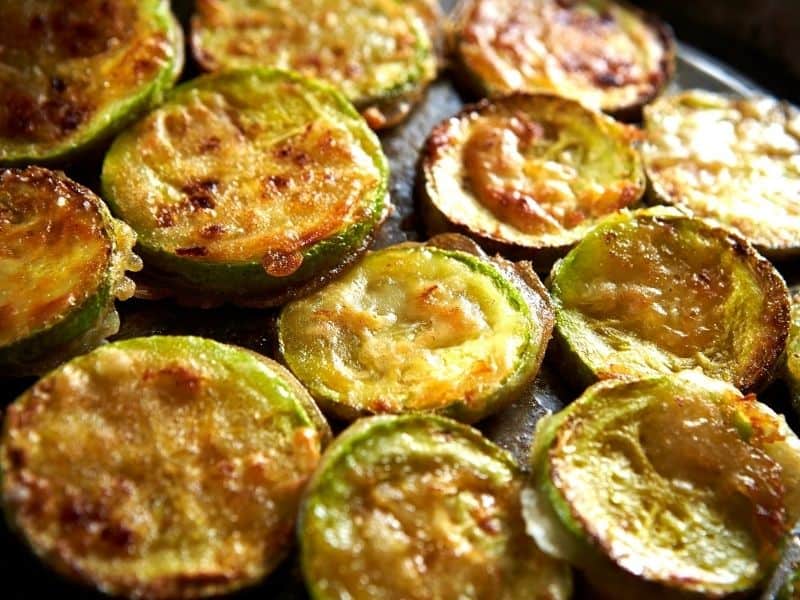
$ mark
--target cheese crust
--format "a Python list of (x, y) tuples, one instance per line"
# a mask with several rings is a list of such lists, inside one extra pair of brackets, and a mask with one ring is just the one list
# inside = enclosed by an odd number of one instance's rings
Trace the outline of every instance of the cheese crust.
[(514, 91), (549, 92), (578, 100), (586, 106), (626, 117), (636, 117), (642, 106), (657, 96), (670, 79), (675, 69), (675, 48), (671, 31), (657, 19), (638, 10), (616, 2), (604, 0), (474, 0), (465, 4), (459, 16), (454, 42), (458, 62), (472, 86), (487, 95), (500, 95)]
[(46, 376), (8, 408), (0, 452), (3, 501), (11, 523), (24, 536), (36, 554), (59, 571), (109, 594), (141, 598), (191, 598), (227, 592), (259, 581), (280, 561), (292, 544), (294, 523), (301, 493), (330, 435), (326, 422), (308, 412), (317, 408), (284, 368), (252, 352), (196, 337), (149, 337), (110, 344), (74, 360)]
[(299, 523), (302, 569), (314, 600), (341, 598), (363, 599), (374, 598), (417, 600), (463, 598), (566, 600), (571, 592), (570, 574), (566, 565), (543, 554), (524, 532), (518, 499), (523, 476), (511, 457), (470, 428), (439, 417), (412, 415), (400, 417), (375, 417), (359, 421), (340, 436), (328, 450), (305, 495)]
[(645, 122), (648, 141), (642, 148), (655, 199), (673, 205), (693, 215), (714, 220), (740, 234), (768, 256), (778, 258), (800, 252), (800, 111), (786, 103), (769, 98), (736, 99), (699, 91), (690, 91), (657, 101), (645, 110)]
[(47, 161), (60, 161), (106, 139), (162, 97), (164, 91), (172, 86), (183, 66), (183, 39), (180, 27), (171, 13), (167, 0), (89, 0), (69, 4), (52, 0), (21, 0), (5, 3), (0, 29), (0, 165)]

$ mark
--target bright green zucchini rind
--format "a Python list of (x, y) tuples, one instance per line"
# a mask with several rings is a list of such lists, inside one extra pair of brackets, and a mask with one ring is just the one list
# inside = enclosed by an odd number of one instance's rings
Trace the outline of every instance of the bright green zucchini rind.
[(645, 109), (645, 124), (648, 141), (642, 148), (653, 199), (658, 202), (673, 205), (690, 214), (714, 220), (742, 235), (764, 254), (773, 259), (791, 258), (800, 252), (800, 111), (788, 103), (767, 97), (735, 98), (694, 90), (661, 99)]
[(192, 22), (192, 45), (195, 58), (208, 72), (234, 68), (275, 67), (294, 70), (308, 76), (319, 77), (338, 87), (376, 129), (387, 127), (402, 121), (436, 75), (436, 50), (428, 29), (432, 16), (429, 4), (391, 0), (309, 0), (305, 1), (271, 0), (256, 3), (240, 0), (229, 1), (223, 6), (215, 0), (198, 0)]
[(112, 218), (105, 204), (92, 192), (69, 179), (64, 174), (37, 167), (22, 169), (0, 169), (0, 281), (0, 375), (18, 376), (44, 372), (71, 357), (91, 349), (118, 329), (119, 319), (114, 306), (115, 299), (126, 299), (133, 295), (134, 287), (124, 272), (141, 269), (141, 260), (131, 252), (136, 236), (125, 224)]
[(760, 586), (775, 565), (792, 526), (800, 514), (800, 442), (782, 418), (751, 395), (744, 396), (732, 386), (692, 371), (628, 381), (603, 381), (591, 387), (565, 410), (543, 420), (537, 428), (531, 458), (533, 474), (522, 494), (527, 529), (544, 551), (578, 566), (604, 598), (678, 598), (719, 597), (752, 591)]
[(387, 189), (388, 165), (378, 140), (352, 106), (340, 94), (327, 85), (283, 70), (253, 69), (207, 75), (176, 88), (164, 104), (116, 139), (103, 164), (102, 181), (104, 196), (117, 216), (131, 225), (138, 234), (138, 248), (155, 283), (166, 291), (212, 304), (226, 301), (259, 306), (281, 304), (287, 297), (321, 284), (365, 251), (388, 211)]
[(66, 3), (55, 0), (5, 2), (0, 28), (3, 50), (0, 60), (0, 165), (11, 165), (65, 163), (99, 147), (149, 108), (161, 101), (166, 91), (173, 86), (183, 67), (183, 32), (171, 12), (168, 0), (91, 0), (78, 3)]
[(551, 95), (517, 93), (490, 101), (485, 100), (440, 123), (430, 134), (421, 163), (420, 184), (422, 211), (429, 232), (456, 231), (472, 236), (483, 245), (511, 257), (532, 259), (537, 269), (547, 269), (604, 216), (637, 203), (644, 193), (646, 185), (643, 165), (637, 148), (638, 130), (583, 107), (578, 102)]
[(696, 369), (746, 391), (759, 389), (769, 381), (783, 351), (789, 328), (789, 299), (786, 285), (779, 273), (742, 238), (711, 223), (684, 215), (673, 209), (658, 207), (613, 215), (594, 228), (550, 273), (550, 290), (556, 314), (554, 338), (556, 358), (566, 373), (587, 385), (599, 379), (626, 378)]
[(298, 522), (302, 571), (312, 599), (319, 600), (350, 598), (354, 600), (372, 598), (414, 600), (437, 598), (495, 598), (499, 600), (566, 600), (571, 594), (571, 576), (568, 566), (543, 554), (525, 533), (518, 494), (524, 478), (514, 459), (475, 430), (454, 421), (431, 415), (377, 416), (360, 420), (342, 433), (327, 450), (305, 493)]
[(347, 420), (376, 413), (438, 412), (465, 422), (476, 421), (521, 397), (538, 372), (552, 329), (553, 314), (546, 291), (529, 266), (488, 259), (471, 240), (458, 236), (440, 236), (426, 244), (408, 243), (371, 252), (344, 276), (313, 294), (285, 305), (278, 320), (279, 351), (284, 361), (326, 412)]
[(294, 542), (294, 525), (303, 490), (332, 434), (310, 396), (285, 368), (250, 351), (201, 338), (156, 336), (111, 343), (73, 360), (48, 374), (7, 408), (0, 447), (3, 507), (13, 529), (25, 539), (34, 553), (57, 572), (110, 595), (134, 598), (195, 598), (225, 593), (260, 582), (284, 557)]

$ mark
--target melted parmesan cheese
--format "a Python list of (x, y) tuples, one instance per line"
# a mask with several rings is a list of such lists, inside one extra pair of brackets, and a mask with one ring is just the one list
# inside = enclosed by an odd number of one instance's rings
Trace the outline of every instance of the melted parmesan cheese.
[[(31, 168), (22, 171), (8, 170), (0, 173), (0, 301), (0, 347), (9, 345), (39, 331), (52, 327), (80, 309), (87, 300), (101, 293), (108, 281), (114, 243), (114, 232), (101, 211), (100, 200), (87, 190), (78, 186), (64, 177), (43, 169)], [(90, 328), (95, 322), (91, 320), (85, 326)]]
[(649, 142), (643, 148), (649, 174), (659, 198), (701, 217), (711, 218), (736, 231), (766, 252), (800, 249), (800, 113), (795, 109), (771, 99), (733, 100), (703, 92), (688, 92), (658, 102), (646, 110), (646, 123)]
[(560, 2), (556, 0), (474, 0), (465, 14), (458, 37), (457, 50), (462, 64), (484, 89), (494, 95), (515, 91), (550, 92), (578, 100), (588, 107), (612, 111), (639, 105), (655, 95), (666, 83), (672, 68), (670, 64), (670, 49), (661, 32), (637, 13), (614, 2)]
[(3, 497), (13, 519), (38, 553), (49, 558), (60, 570), (70, 572), (110, 594), (154, 598), (194, 597), (231, 590), (260, 579), (281, 559), (291, 544), (294, 521), (302, 489), (320, 457), (323, 432), (302, 408), (311, 399), (297, 400), (298, 387), (284, 381), (284, 372), (247, 352), (199, 338), (164, 338), (152, 337), (109, 345), (67, 364), (42, 380), (9, 408), (0, 461), (4, 474)]
[(354, 410), (374, 413), (445, 409), (452, 404), (462, 402), (475, 411), (501, 393), (504, 385), (513, 385), (519, 372), (525, 370), (543, 327), (497, 273), (487, 272), (456, 255), (431, 248), (403, 247), (371, 253), (361, 264), (316, 294), (288, 305), (280, 317), (280, 331), (283, 355), (293, 371), (317, 396)]

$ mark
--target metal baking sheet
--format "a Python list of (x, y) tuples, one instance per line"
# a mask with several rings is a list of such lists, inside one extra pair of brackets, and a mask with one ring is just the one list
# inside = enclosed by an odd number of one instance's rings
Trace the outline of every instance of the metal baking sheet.
[[(424, 100), (405, 123), (381, 135), (384, 149), (391, 163), (391, 192), (394, 210), (377, 239), (376, 247), (424, 237), (414, 211), (414, 184), (419, 151), (433, 126), (458, 111), (471, 98), (463, 97), (450, 81), (446, 70), (429, 89)], [(132, 300), (118, 305), (122, 324), (117, 339), (156, 334), (187, 334), (200, 335), (244, 346), (274, 358), (273, 325), (276, 311), (225, 307), (209, 310), (182, 308), (168, 301), (153, 302)], [(535, 424), (541, 416), (560, 409), (581, 391), (568, 389), (546, 359), (537, 380), (523, 399), (478, 425), (485, 435), (507, 449), (524, 465)], [(100, 599), (103, 595), (63, 580), (34, 558), (3, 522), (0, 526), (0, 598), (11, 600), (36, 600), (48, 598)], [(669, 91), (697, 88), (743, 95), (765, 93), (763, 89), (741, 74), (690, 46), (679, 44), (677, 73)], [(276, 572), (260, 585), (231, 596), (238, 599), (250, 598), (288, 600), (307, 598), (296, 562), (296, 557), (292, 556)], [(35, 380), (0, 380), (0, 406), (5, 406)], [(93, 162), (69, 171), (70, 175), (96, 191), (100, 163)], [(785, 390), (776, 384), (763, 397), (779, 411), (789, 412)], [(183, 79), (190, 78), (196, 72), (190, 64)], [(789, 266), (784, 266), (785, 273), (795, 279)]]

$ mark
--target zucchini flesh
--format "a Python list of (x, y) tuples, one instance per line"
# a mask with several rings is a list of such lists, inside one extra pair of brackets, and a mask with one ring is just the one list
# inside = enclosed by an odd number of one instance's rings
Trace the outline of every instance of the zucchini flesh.
[(558, 0), (474, 0), (463, 5), (455, 37), (457, 63), (472, 86), (486, 95), (499, 95), (513, 91), (548, 92), (575, 99), (587, 106), (626, 117), (637, 117), (643, 105), (656, 97), (669, 81), (675, 69), (674, 39), (669, 28), (653, 17), (623, 4), (607, 0), (584, 0), (565, 2)]
[(15, 2), (5, 2), (0, 30), (3, 47), (0, 57), (0, 164), (22, 164), (32, 162), (61, 162), (102, 142), (160, 99), (176, 80), (183, 66), (183, 36), (166, 0), (91, 0), (69, 5), (59, 1), (22, 0)]
[(200, 338), (155, 336), (110, 344), (72, 361), (46, 376), (9, 406), (0, 448), (3, 502), (10, 521), (40, 557), (57, 570), (109, 594), (153, 598), (187, 598), (220, 594), (257, 582), (276, 566), (290, 548), (300, 495), (331, 433), (304, 390), (279, 366), (248, 351)]
[[(781, 418), (751, 395), (745, 397), (732, 386), (690, 371), (632, 381), (605, 381), (590, 387), (579, 399), (538, 430), (532, 461), (534, 472), (532, 483), (540, 501), (549, 506), (550, 530), (528, 525), (544, 548), (553, 548), (586, 571), (590, 580), (612, 590), (616, 579), (626, 580), (633, 589), (693, 593), (715, 597), (751, 590), (761, 583), (779, 557), (781, 546), (800, 512), (800, 441)], [(543, 512), (526, 510), (526, 515), (540, 518)], [(628, 590), (623, 597), (638, 597)]]
[(136, 229), (145, 262), (181, 287), (237, 299), (264, 299), (322, 276), (353, 259), (364, 249), (385, 215), (388, 168), (378, 140), (348, 102), (326, 85), (284, 71), (255, 69), (203, 76), (176, 89), (165, 104), (116, 139), (103, 165), (103, 191), (114, 212)]
[(786, 103), (769, 98), (736, 99), (701, 91), (689, 91), (657, 101), (644, 112), (648, 141), (642, 149), (655, 200), (676, 206), (693, 215), (712, 219), (737, 232), (769, 257), (780, 258), (800, 253), (800, 206), (796, 200), (800, 195), (800, 111)]
[(372, 252), (364, 260), (338, 280), (310, 296), (288, 304), (281, 313), (278, 326), (280, 350), (286, 363), (323, 406), (339, 416), (351, 419), (363, 414), (417, 411), (441, 411), (465, 421), (475, 421), (513, 400), (537, 372), (550, 330), (550, 309), (540, 290), (530, 291), (532, 305), (503, 271), (487, 261), (463, 252), (446, 250), (428, 245), (408, 244)]
[(437, 416), (410, 415), (363, 419), (344, 432), (327, 451), (305, 495), (299, 525), (302, 569), (313, 599), (344, 598), (426, 599), (475, 598), (558, 600), (569, 598), (571, 590), (570, 572), (563, 564), (544, 555), (524, 533), (519, 504), (521, 473), (509, 455), (466, 426)]
[(565, 369), (577, 368), (583, 382), (614, 377), (632, 377), (697, 368), (711, 376), (727, 381), (744, 390), (755, 389), (769, 381), (788, 335), (789, 307), (787, 286), (772, 265), (741, 238), (698, 219), (694, 219), (668, 209), (649, 209), (611, 216), (589, 233), (551, 272), (551, 291), (556, 309), (556, 338)]

